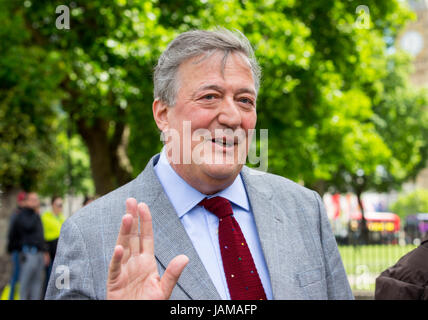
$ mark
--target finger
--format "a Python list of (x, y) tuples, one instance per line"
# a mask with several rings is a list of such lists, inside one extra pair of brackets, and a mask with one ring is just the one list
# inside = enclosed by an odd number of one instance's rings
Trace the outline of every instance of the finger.
[(132, 222), (131, 229), (129, 237), (129, 244), (130, 254), (132, 255), (136, 255), (140, 254), (140, 242), (138, 232), (139, 225), (138, 227), (139, 222), (137, 210), (137, 201), (133, 198), (128, 198), (126, 201), (126, 212), (132, 216)]
[(129, 235), (131, 232), (133, 216), (129, 214), (126, 214), (122, 216), (122, 221), (116, 243), (116, 245), (122, 245), (125, 249), (128, 245)]
[(130, 249), (129, 240), (131, 231), (132, 223), (132, 217), (130, 214), (126, 214), (122, 217), (122, 221), (116, 245), (120, 245), (123, 249), (123, 261), (125, 262), (129, 259), (130, 253)]
[(110, 264), (109, 268), (108, 279), (109, 281), (113, 281), (120, 275), (123, 255), (124, 254), (124, 250), (122, 246), (121, 245), (117, 245), (114, 249), (113, 255)]
[(126, 213), (131, 214), (133, 218), (133, 223), (131, 231), (132, 234), (138, 234), (138, 218), (137, 207), (137, 203), (136, 199), (132, 198), (128, 198), (126, 201)]
[(189, 258), (184, 255), (179, 255), (174, 258), (169, 264), (162, 277), (160, 281), (161, 283), (161, 287), (168, 300), (171, 294), (171, 293), (184, 269), (189, 262)]
[(153, 232), (152, 219), (150, 211), (148, 207), (145, 203), (138, 203), (138, 211), (140, 218), (141, 223), (140, 228), (141, 232), (140, 233), (140, 248), (141, 252), (147, 253), (153, 255), (154, 253), (154, 239)]

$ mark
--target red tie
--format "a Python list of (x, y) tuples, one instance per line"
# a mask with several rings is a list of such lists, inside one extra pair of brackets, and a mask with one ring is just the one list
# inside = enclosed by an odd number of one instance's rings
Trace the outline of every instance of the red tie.
[(232, 207), (229, 201), (222, 197), (215, 197), (208, 199), (206, 198), (199, 203), (203, 207), (214, 214), (219, 218), (219, 228), (218, 235), (224, 270), (230, 294), (232, 300), (267, 300), (266, 295), (256, 268), (250, 251), (248, 247), (243, 234), (238, 223), (234, 217)]

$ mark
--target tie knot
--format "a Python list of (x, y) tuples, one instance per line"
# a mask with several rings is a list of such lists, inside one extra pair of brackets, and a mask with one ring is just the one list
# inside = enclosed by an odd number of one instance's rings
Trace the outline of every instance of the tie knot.
[(233, 215), (233, 211), (230, 202), (226, 199), (222, 197), (217, 196), (209, 199), (207, 198), (203, 199), (199, 204), (209, 211), (216, 215), (219, 219), (228, 216)]

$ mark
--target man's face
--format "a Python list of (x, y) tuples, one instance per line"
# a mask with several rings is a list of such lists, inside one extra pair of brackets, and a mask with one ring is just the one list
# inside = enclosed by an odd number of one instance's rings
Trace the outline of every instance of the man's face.
[[(180, 65), (178, 75), (178, 90), (175, 106), (167, 108), (165, 119), (162, 130), (167, 132), (172, 130), (179, 133), (179, 137), (171, 135), (172, 150), (174, 146), (180, 145), (181, 154), (180, 161), (175, 161), (168, 155), (171, 164), (177, 173), (193, 187), (206, 194), (211, 194), (219, 191), (231, 184), (239, 173), (245, 161), (251, 137), (248, 130), (255, 128), (257, 118), (256, 111), (256, 93), (254, 81), (248, 60), (242, 55), (238, 53), (230, 53), (222, 70), (222, 61), (224, 56), (223, 52), (216, 52), (201, 61), (201, 57), (190, 59)], [(190, 163), (183, 160), (186, 155)], [(199, 140), (194, 138), (203, 135)]]
[(32, 209), (36, 211), (39, 209), (40, 205), (39, 199), (37, 193), (29, 193), (26, 201), (26, 205), (27, 207)]

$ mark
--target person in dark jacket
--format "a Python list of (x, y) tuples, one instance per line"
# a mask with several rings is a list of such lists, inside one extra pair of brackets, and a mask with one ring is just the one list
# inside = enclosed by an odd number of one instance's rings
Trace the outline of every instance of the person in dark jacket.
[(32, 192), (28, 193), (25, 207), (20, 211), (16, 218), (12, 227), (10, 237), (18, 241), (20, 249), (20, 275), (19, 279), (20, 287), (20, 299), (25, 300), (38, 300), (42, 298), (42, 291), (44, 275), (44, 265), (46, 264), (48, 256), (46, 244), (44, 239), (43, 228), (39, 212), (40, 204), (37, 193)]
[(376, 280), (375, 299), (378, 300), (428, 300), (428, 234), (426, 234), (420, 246), (402, 257), (395, 265), (382, 272)]
[(19, 278), (19, 273), (20, 269), (19, 266), (20, 246), (19, 239), (14, 238), (13, 236), (17, 236), (10, 233), (13, 227), (16, 219), (19, 213), (25, 205), (27, 194), (25, 191), (20, 191), (17, 196), (17, 207), (12, 213), (10, 219), (8, 234), (7, 252), (11, 255), (12, 259), (12, 273), (11, 277), (10, 284), (9, 300), (14, 300), (15, 294), (15, 287), (18, 282)]

